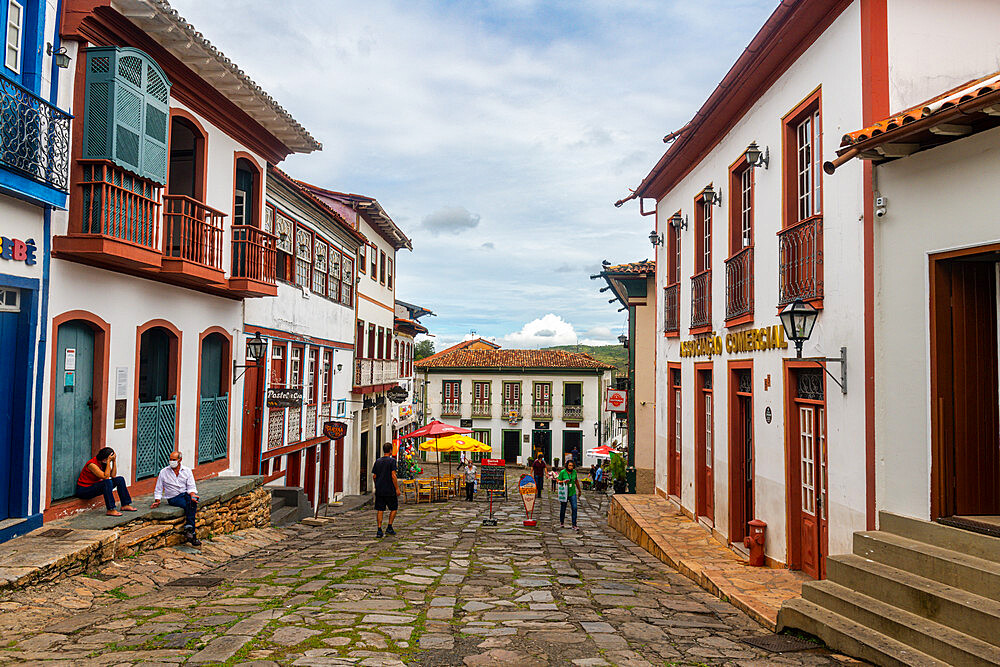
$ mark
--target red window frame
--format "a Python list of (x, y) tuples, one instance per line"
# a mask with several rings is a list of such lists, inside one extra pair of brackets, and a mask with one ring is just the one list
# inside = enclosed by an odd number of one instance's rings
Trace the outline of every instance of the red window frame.
[(387, 287), (392, 290), (393, 287), (393, 260), (388, 258), (387, 263)]
[(361, 359), (365, 358), (364, 354), (365, 342), (365, 322), (361, 320), (357, 320), (356, 324), (355, 347), (355, 359)]
[(379, 266), (380, 264), (379, 283), (385, 286), (386, 282), (386, 265), (387, 257), (385, 251), (380, 251), (380, 257)]
[(284, 388), (286, 380), (286, 346), (285, 342), (271, 341), (271, 366), (270, 381), (271, 385)]
[(357, 252), (357, 265), (359, 273), (367, 273), (366, 260), (366, 256), (367, 242), (358, 247)]
[(309, 395), (307, 399), (310, 405), (316, 405), (319, 401), (319, 382), (320, 378), (319, 349), (313, 347), (307, 355), (305, 381), (309, 387)]
[[(681, 229), (668, 223), (667, 250), (667, 285), (679, 283), (681, 278)], [(682, 215), (680, 210), (674, 214), (679, 220)]]
[(320, 401), (322, 403), (332, 403), (333, 397), (333, 350), (323, 350), (322, 375), (323, 392)]
[[(783, 228), (787, 228), (811, 217), (821, 216), (823, 211), (822, 130), (822, 104), (821, 89), (818, 88), (796, 107), (782, 118), (783, 134), (783, 158), (782, 163), (784, 186)], [(810, 152), (809, 187), (809, 211), (800, 211), (800, 202), (804, 194), (801, 189), (802, 183), (799, 177), (800, 157), (799, 132), (800, 127), (807, 119), (810, 123), (809, 148)]]
[(376, 281), (378, 280), (378, 248), (374, 243), (370, 243), (370, 257), (371, 263), (370, 267), (371, 269), (370, 274), (372, 279)]
[(369, 359), (373, 359), (377, 358), (376, 337), (376, 325), (372, 323), (369, 324), (368, 334), (367, 355), (365, 358)]
[(695, 274), (710, 270), (712, 266), (712, 249), (711, 244), (712, 240), (713, 204), (700, 195), (694, 199), (695, 211), (695, 221), (694, 225), (695, 239)]

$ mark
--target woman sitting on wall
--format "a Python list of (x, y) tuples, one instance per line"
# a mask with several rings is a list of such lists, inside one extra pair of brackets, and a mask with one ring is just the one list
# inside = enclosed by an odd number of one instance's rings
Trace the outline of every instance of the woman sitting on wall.
[(132, 501), (124, 478), (116, 475), (116, 455), (113, 449), (109, 447), (103, 447), (97, 454), (85, 464), (78, 478), (76, 493), (77, 497), (87, 500), (103, 494), (107, 510), (106, 514), (110, 516), (122, 516), (121, 512), (117, 510), (113, 490), (117, 490), (119, 499), (122, 505), (122, 510), (129, 511), (137, 511), (132, 505)]

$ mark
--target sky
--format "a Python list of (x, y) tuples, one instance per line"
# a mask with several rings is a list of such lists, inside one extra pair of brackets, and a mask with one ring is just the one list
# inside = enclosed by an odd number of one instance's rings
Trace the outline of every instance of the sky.
[(412, 241), (414, 250), (397, 253), (397, 298), (428, 308), (437, 315), (423, 318), (438, 350), (475, 334), (511, 347), (613, 343), (627, 328), (626, 313), (599, 291), (605, 281), (591, 279), (605, 259), (615, 264), (652, 258), (651, 218), (641, 217), (634, 201), (617, 210), (612, 205), (640, 182), (664, 152), (663, 136), (682, 127), (710, 94), (777, 4), (777, 0), (419, 0), (342, 2), (333, 0), (171, 0), (171, 5), (303, 124), (324, 146), (323, 152), (292, 156), (279, 166), (294, 176), (331, 189), (374, 196)]

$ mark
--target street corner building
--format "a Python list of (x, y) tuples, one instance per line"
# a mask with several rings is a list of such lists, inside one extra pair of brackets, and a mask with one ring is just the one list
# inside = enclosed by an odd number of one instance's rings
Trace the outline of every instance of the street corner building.
[[(766, 564), (799, 570), (811, 579), (781, 610), (777, 626), (802, 628), (844, 651), (880, 664), (914, 664), (923, 660), (1000, 662), (1000, 590), (994, 582), (1000, 543), (1000, 400), (997, 387), (998, 238), (988, 180), (997, 167), (997, 40), (986, 27), (1000, 21), (1000, 5), (975, 2), (934, 3), (928, 0), (799, 0), (781, 3), (690, 122), (663, 138), (669, 148), (629, 197), (650, 220), (656, 278), (655, 347), (634, 362), (655, 368), (655, 490), (740, 555), (752, 518), (766, 522)], [(778, 314), (808, 311), (816, 326), (793, 339)], [(608, 283), (620, 282), (623, 307), (636, 297), (608, 265)]]
[(83, 464), (102, 446), (112, 446), (118, 454), (118, 471), (138, 493), (150, 492), (171, 451), (179, 450), (197, 477), (238, 473), (247, 463), (240, 447), (242, 388), (236, 366), (244, 364), (244, 302), (277, 294), (278, 237), (266, 226), (265, 203), (269, 168), (292, 153), (307, 153), (322, 148), (303, 127), (166, 3), (158, 0), (65, 1), (61, 4), (57, 45), (70, 66), (59, 75), (57, 105), (74, 113), (69, 125), (69, 207), (52, 213), (49, 312), (44, 330), (48, 363), (39, 400), (43, 401), (41, 498), (47, 519), (91, 505), (73, 498), (77, 476)]
[(599, 439), (611, 417), (605, 410), (603, 398), (611, 383), (612, 366), (584, 354), (552, 349), (542, 350), (504, 349), (494, 342), (476, 338), (458, 344), (417, 362), (415, 381), (423, 386), (423, 422), (435, 420), (472, 429), (473, 437), (493, 447), (489, 458), (501, 458), (508, 464), (527, 464), (540, 452), (549, 464), (565, 460), (566, 454), (578, 449), (586, 466), (597, 461), (584, 453), (600, 444)]

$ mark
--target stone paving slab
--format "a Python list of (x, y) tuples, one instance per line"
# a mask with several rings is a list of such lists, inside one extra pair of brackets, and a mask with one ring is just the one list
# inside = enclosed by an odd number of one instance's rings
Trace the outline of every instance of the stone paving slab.
[[(608, 523), (634, 542), (714, 595), (726, 600), (772, 631), (776, 629), (777, 613), (784, 601), (801, 596), (802, 583), (811, 579), (800, 572), (783, 568), (749, 567), (747, 561), (719, 542), (704, 528), (684, 515), (674, 503), (655, 494), (614, 495), (608, 514)], [(603, 593), (616, 593), (609, 589)]]

